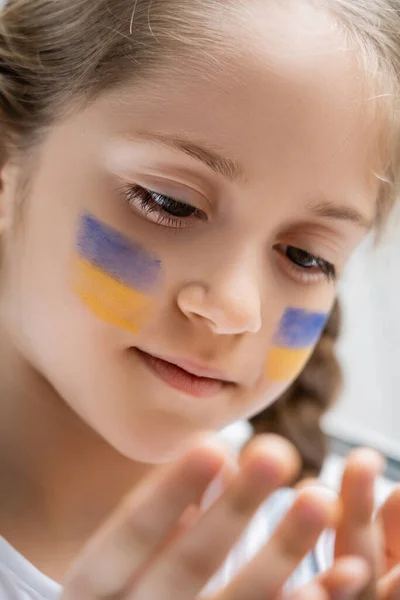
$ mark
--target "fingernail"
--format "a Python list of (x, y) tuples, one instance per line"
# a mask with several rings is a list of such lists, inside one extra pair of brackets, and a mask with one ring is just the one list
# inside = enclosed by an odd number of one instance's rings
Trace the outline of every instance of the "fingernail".
[(385, 456), (384, 456), (376, 450), (371, 448), (363, 448), (362, 452), (363, 460), (364, 458), (369, 466), (372, 463), (375, 469), (378, 474), (382, 474), (386, 469), (387, 464), (387, 460)]
[(225, 488), (224, 479), (224, 473), (222, 469), (219, 474), (215, 477), (207, 488), (205, 492), (202, 497), (200, 505), (202, 511), (206, 511), (221, 497), (224, 492)]
[(351, 571), (352, 579), (349, 580), (338, 594), (338, 600), (347, 600), (353, 598), (369, 585), (371, 575), (369, 567), (365, 560), (356, 557), (351, 559), (351, 563), (347, 564)]
[(308, 485), (303, 488), (299, 488), (301, 489), (297, 491), (302, 494), (316, 496), (316, 497), (332, 501), (338, 500), (338, 495), (336, 491), (332, 489), (322, 485), (313, 485)]

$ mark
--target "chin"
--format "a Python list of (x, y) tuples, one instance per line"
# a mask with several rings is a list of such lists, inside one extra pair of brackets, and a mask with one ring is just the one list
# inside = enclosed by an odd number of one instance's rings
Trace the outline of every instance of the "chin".
[(145, 424), (142, 422), (126, 431), (126, 427), (116, 427), (113, 432), (107, 431), (103, 431), (102, 435), (111, 446), (115, 448), (120, 454), (133, 461), (149, 464), (161, 464), (171, 462), (180, 458), (188, 449), (188, 448), (205, 435), (205, 431), (174, 426), (168, 426), (165, 422), (161, 423), (157, 426), (153, 424)]

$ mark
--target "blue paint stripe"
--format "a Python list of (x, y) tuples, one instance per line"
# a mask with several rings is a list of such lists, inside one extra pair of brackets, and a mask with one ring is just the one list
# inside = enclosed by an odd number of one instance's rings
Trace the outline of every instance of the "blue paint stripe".
[(77, 242), (77, 247), (79, 255), (108, 274), (112, 278), (130, 287), (145, 292), (151, 290), (157, 282), (160, 274), (161, 263), (143, 248), (116, 230), (98, 220), (88, 212), (82, 216)]
[(328, 317), (328, 313), (313, 312), (302, 309), (290, 308), (285, 311), (283, 316), (277, 333), (274, 339), (274, 345), (284, 347), (296, 349), (301, 349), (311, 347), (317, 342), (326, 322)]

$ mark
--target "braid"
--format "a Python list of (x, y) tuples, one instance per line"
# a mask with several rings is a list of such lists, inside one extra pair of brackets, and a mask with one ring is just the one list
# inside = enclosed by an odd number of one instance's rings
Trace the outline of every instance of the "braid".
[(341, 372), (339, 363), (335, 356), (334, 346), (340, 331), (340, 309), (338, 301), (336, 301), (328, 321), (317, 345), (308, 363), (299, 377), (277, 401), (272, 405), (251, 419), (251, 423), (256, 434), (263, 433), (276, 433), (286, 438), (292, 442), (300, 453), (302, 461), (302, 468), (298, 479), (318, 476), (320, 472), (328, 450), (326, 437), (322, 431), (320, 423), (322, 415), (334, 404), (341, 386)]

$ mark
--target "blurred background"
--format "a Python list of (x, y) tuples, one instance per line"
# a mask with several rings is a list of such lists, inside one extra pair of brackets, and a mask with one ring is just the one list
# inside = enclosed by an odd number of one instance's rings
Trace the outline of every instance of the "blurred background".
[(341, 287), (342, 324), (336, 352), (343, 372), (344, 384), (336, 404), (324, 419), (324, 427), (327, 433), (358, 443), (370, 443), (398, 461), (400, 460), (400, 291), (400, 237), (392, 236), (374, 249), (371, 239), (356, 253)]
[(377, 501), (381, 503), (400, 478), (400, 210), (391, 228), (379, 243), (371, 236), (357, 251), (347, 269), (340, 286), (339, 298), (319, 344), (306, 368), (291, 388), (271, 407), (248, 422), (235, 423), (220, 434), (239, 450), (255, 432), (276, 432), (290, 439), (300, 451), (303, 461), (303, 468), (300, 478), (319, 476), (326, 484), (335, 489), (339, 487), (343, 466), (343, 457), (355, 446), (370, 446), (380, 451), (387, 459), (387, 471), (378, 483), (376, 491)]

